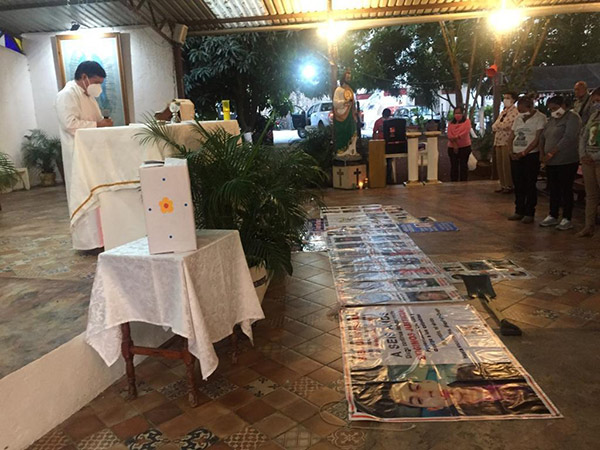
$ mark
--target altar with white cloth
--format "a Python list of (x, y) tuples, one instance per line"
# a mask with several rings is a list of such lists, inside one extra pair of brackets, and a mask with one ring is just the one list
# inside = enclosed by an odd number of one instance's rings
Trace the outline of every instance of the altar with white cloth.
[[(65, 161), (65, 167), (70, 168), (67, 185), (71, 235), (74, 249), (85, 250), (103, 247), (108, 250), (146, 235), (143, 208), (140, 187), (139, 167), (146, 160), (162, 160), (172, 155), (170, 148), (153, 144), (141, 145), (136, 135), (143, 130), (143, 124), (133, 124), (123, 127), (79, 129), (75, 134), (74, 151), (71, 161)], [(192, 122), (166, 125), (178, 143), (193, 148), (200, 136), (193, 131)], [(236, 120), (230, 121), (207, 121), (200, 124), (207, 130), (221, 128), (233, 135), (239, 134), (239, 126)]]

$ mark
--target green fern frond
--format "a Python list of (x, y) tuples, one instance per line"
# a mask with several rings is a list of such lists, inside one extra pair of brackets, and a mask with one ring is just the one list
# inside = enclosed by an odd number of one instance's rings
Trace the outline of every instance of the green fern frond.
[(16, 170), (16, 167), (7, 154), (0, 152), (0, 189), (11, 188), (19, 181), (19, 176)]

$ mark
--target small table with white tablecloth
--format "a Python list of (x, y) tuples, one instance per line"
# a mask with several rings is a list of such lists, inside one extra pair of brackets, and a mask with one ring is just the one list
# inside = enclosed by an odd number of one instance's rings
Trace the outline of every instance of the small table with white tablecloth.
[[(68, 199), (71, 231), (74, 249), (86, 250), (104, 246), (108, 250), (146, 235), (139, 180), (139, 167), (146, 160), (162, 160), (172, 155), (169, 148), (153, 144), (141, 145), (136, 135), (144, 129), (142, 124), (133, 124), (125, 127), (79, 129), (75, 135), (73, 161), (65, 161), (65, 168), (69, 168)], [(176, 141), (191, 148), (197, 146), (199, 135), (195, 132), (192, 123), (166, 125)], [(207, 121), (200, 124), (207, 130), (221, 128), (233, 135), (239, 134), (239, 127), (237, 121)]]
[(205, 379), (217, 368), (218, 360), (213, 344), (231, 335), (235, 326), (239, 324), (243, 332), (252, 340), (252, 322), (265, 318), (249, 272), (238, 232), (233, 230), (199, 230), (197, 236), (198, 250), (181, 253), (150, 255), (146, 237), (100, 254), (90, 301), (86, 340), (100, 355), (107, 365), (113, 365), (122, 353), (125, 358), (130, 392), (135, 397), (135, 376), (133, 366), (133, 354), (149, 354), (164, 356), (159, 349), (138, 348), (152, 351), (130, 352), (135, 348), (128, 335), (128, 322), (142, 322), (171, 328), (174, 333), (187, 339), (183, 354), (177, 357), (183, 359), (187, 356), (188, 375), (191, 393), (195, 393), (193, 381), (193, 356), (199, 360), (202, 375)]

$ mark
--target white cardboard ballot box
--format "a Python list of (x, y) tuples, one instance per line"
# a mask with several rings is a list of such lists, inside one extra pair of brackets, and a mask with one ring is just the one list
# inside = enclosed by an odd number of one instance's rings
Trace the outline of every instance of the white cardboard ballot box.
[(337, 166), (332, 166), (332, 174), (333, 188), (344, 189), (358, 189), (360, 181), (364, 183), (367, 174), (366, 165), (361, 164), (359, 165)]
[(164, 162), (160, 161), (145, 162), (140, 168), (140, 178), (150, 254), (174, 252), (180, 252), (196, 250), (196, 234), (188, 168), (186, 159), (167, 158)]

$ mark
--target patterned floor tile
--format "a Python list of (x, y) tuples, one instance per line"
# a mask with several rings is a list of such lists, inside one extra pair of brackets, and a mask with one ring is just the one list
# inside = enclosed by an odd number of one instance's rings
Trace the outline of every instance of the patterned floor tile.
[(167, 440), (163, 434), (159, 430), (155, 429), (150, 429), (133, 437), (125, 442), (129, 450), (153, 450), (159, 448), (160, 445), (167, 442)]
[(188, 394), (189, 390), (189, 386), (187, 380), (182, 379), (169, 384), (158, 389), (158, 393), (159, 392), (170, 400), (174, 400)]
[(237, 433), (228, 437), (223, 441), (233, 449), (236, 450), (255, 450), (262, 444), (268, 441), (267, 437), (254, 428), (249, 426)]
[(599, 291), (595, 288), (592, 288), (585, 286), (578, 285), (573, 287), (573, 291), (575, 292), (587, 294), (592, 295), (597, 293)]
[(69, 445), (71, 441), (65, 433), (60, 429), (56, 428), (37, 441), (31, 446), (27, 450), (59, 450)]
[(271, 380), (265, 377), (261, 377), (256, 380), (248, 384), (244, 388), (251, 392), (254, 396), (259, 397), (263, 397), (278, 388), (278, 385)]
[(324, 386), (315, 380), (308, 377), (301, 377), (290, 384), (287, 388), (298, 395), (302, 397), (307, 398), (314, 392), (324, 387)]
[(533, 311), (533, 315), (541, 316), (552, 320), (556, 319), (560, 317), (560, 314), (554, 311), (546, 309), (537, 309)]
[(328, 436), (327, 435), (327, 440), (335, 446), (344, 450), (359, 450), (364, 448), (366, 440), (366, 431), (348, 428), (340, 428)]
[(558, 278), (563, 277), (564, 277), (570, 274), (572, 272), (562, 269), (556, 268), (548, 270), (548, 273)]
[(580, 319), (585, 321), (592, 320), (596, 319), (600, 314), (599, 312), (585, 309), (581, 308), (573, 308), (567, 312), (568, 315), (576, 319)]
[[(266, 357), (271, 359), (275, 356), (281, 355), (282, 352), (285, 351), (285, 347), (277, 343), (272, 342), (268, 341), (270, 342), (262, 344), (261, 345), (257, 345), (256, 349), (262, 353)], [(269, 333), (268, 337), (273, 336)], [(284, 331), (286, 330), (281, 330)]]
[(202, 428), (198, 428), (175, 442), (181, 450), (203, 450), (209, 447), (214, 444), (218, 441), (218, 437), (214, 435), (211, 431)]
[(84, 439), (78, 443), (77, 448), (80, 450), (102, 450), (111, 448), (112, 446), (120, 443), (120, 441), (116, 435), (109, 429), (105, 429), (94, 434)]
[(275, 441), (285, 449), (290, 450), (304, 450), (319, 442), (321, 438), (304, 427), (300, 425), (289, 430), (276, 438)]
[(342, 402), (333, 403), (326, 407), (325, 406), (325, 411), (326, 411), (342, 420), (348, 420), (349, 413), (348, 410), (348, 405), (346, 401), (340, 401)]
[[(154, 390), (146, 381), (142, 380), (136, 380), (137, 396), (140, 397), (145, 395), (154, 391)], [(124, 399), (128, 398), (129, 393), (126, 381), (119, 391), (119, 395)]]
[(205, 383), (202, 383), (199, 388), (201, 392), (209, 397), (214, 400), (228, 393), (238, 389), (238, 387), (223, 377), (217, 377)]

